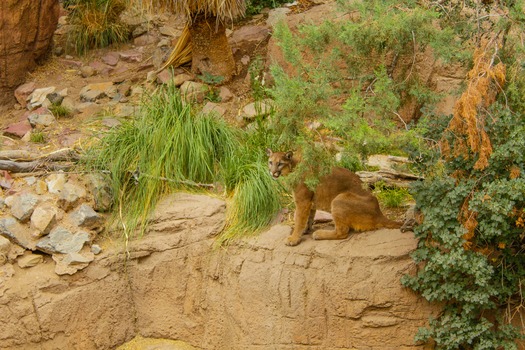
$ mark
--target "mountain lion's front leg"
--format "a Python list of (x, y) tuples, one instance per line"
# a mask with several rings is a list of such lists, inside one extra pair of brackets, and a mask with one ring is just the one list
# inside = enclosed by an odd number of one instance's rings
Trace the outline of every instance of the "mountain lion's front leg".
[(286, 244), (290, 246), (294, 246), (300, 243), (302, 235), (307, 231), (311, 209), (313, 204), (312, 201), (304, 201), (306, 202), (296, 203), (296, 208), (294, 216), (294, 228), (292, 234), (286, 239)]
[(286, 244), (290, 246), (294, 246), (300, 243), (302, 235), (307, 231), (311, 214), (312, 209), (314, 205), (313, 202), (314, 193), (308, 189), (304, 183), (297, 186), (294, 192), (294, 199), (296, 208), (294, 215), (294, 228), (292, 234), (286, 239)]

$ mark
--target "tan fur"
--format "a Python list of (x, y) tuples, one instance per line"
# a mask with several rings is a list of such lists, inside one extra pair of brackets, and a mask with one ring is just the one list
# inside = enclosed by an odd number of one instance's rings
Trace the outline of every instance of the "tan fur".
[[(385, 217), (381, 212), (378, 201), (368, 190), (364, 189), (361, 181), (356, 174), (346, 169), (334, 167), (331, 173), (322, 177), (314, 192), (308, 189), (304, 182), (300, 182), (294, 189), (294, 199), (296, 207), (294, 218), (295, 225), (292, 233), (287, 239), (286, 244), (293, 246), (300, 243), (302, 235), (311, 230), (316, 209), (331, 212), (334, 220), (335, 230), (318, 230), (313, 233), (313, 238), (317, 240), (326, 239), (346, 239), (351, 231), (368, 231), (383, 228), (400, 228), (402, 223), (393, 221)], [(272, 177), (285, 176), (293, 171), (299, 160), (290, 152), (277, 152), (267, 149), (269, 170)]]

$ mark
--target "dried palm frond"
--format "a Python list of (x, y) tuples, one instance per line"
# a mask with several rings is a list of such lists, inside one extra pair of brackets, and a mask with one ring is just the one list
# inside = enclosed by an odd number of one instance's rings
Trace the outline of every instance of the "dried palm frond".
[(231, 20), (244, 15), (246, 8), (246, 0), (132, 0), (144, 8), (149, 8), (149, 9), (161, 7), (170, 9), (177, 13), (184, 14), (190, 22), (196, 14), (207, 16), (214, 17), (221, 21)]
[(157, 72), (159, 72), (172, 65), (175, 68), (180, 66), (191, 61), (192, 59), (192, 46), (191, 42), (190, 37), (189, 25), (187, 24), (173, 49), (168, 59), (164, 64)]

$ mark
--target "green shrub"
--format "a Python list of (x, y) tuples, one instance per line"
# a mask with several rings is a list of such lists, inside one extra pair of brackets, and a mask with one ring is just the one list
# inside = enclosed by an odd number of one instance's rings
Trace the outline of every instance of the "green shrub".
[(387, 207), (392, 208), (396, 208), (404, 206), (407, 201), (411, 198), (408, 189), (404, 188), (394, 187), (389, 187), (383, 182), (379, 182), (375, 184), (373, 193), (382, 204)]

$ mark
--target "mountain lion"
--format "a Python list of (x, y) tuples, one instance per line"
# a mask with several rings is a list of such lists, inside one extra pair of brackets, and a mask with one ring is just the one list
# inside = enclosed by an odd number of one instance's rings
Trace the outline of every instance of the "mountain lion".
[[(335, 225), (335, 230), (316, 230), (313, 234), (313, 238), (317, 240), (328, 239), (346, 239), (351, 231), (368, 231), (383, 228), (400, 228), (402, 223), (393, 221), (385, 217), (381, 212), (378, 201), (368, 190), (364, 189), (360, 178), (354, 173), (344, 168), (334, 167), (331, 173), (322, 177), (314, 192), (309, 189), (302, 180), (294, 189), (294, 199), (296, 207), (294, 218), (295, 227), (292, 233), (287, 239), (286, 244), (292, 246), (299, 244), (303, 234), (311, 230), (315, 213), (317, 209), (331, 212)], [(280, 176), (284, 176), (292, 172), (299, 161), (291, 152), (274, 152), (267, 148), (268, 162), (270, 174), (275, 180)]]

